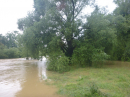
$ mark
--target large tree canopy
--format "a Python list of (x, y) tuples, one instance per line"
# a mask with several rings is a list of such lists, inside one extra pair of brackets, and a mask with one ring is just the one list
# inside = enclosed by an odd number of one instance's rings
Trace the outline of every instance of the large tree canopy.
[[(28, 13), (28, 15), (24, 18), (18, 20), (18, 28), (23, 31), (23, 34), (19, 37), (21, 37), (19, 40), (22, 46), (29, 56), (36, 58), (40, 56), (44, 56), (48, 57), (49, 67), (50, 70), (54, 70), (58, 71), (60, 70), (65, 71), (68, 66), (76, 62), (77, 64), (82, 65), (82, 66), (87, 64), (91, 67), (93, 63), (103, 62), (103, 60), (110, 58), (114, 60), (122, 60), (125, 56), (129, 57), (124, 60), (128, 60), (130, 56), (129, 49), (129, 34), (130, 30), (129, 26), (130, 22), (129, 15), (129, 4), (130, 4), (128, 0), (116, 0), (114, 1), (118, 6), (115, 10), (113, 14), (105, 14), (108, 13), (103, 11), (105, 10), (100, 9), (98, 6), (94, 5), (95, 0), (34, 0), (34, 11)], [(85, 15), (81, 16), (81, 11), (87, 6), (92, 6), (94, 7), (94, 11), (89, 15)], [(86, 21), (82, 21), (85, 20), (86, 18)]]
[[(91, 2), (88, 0), (54, 0), (50, 1), (42, 0), (34, 0), (34, 5), (35, 11), (31, 13), (30, 12), (26, 18), (19, 19), (18, 24), (20, 29), (24, 31), (23, 37), (27, 37), (29, 38), (25, 38), (26, 44), (26, 46), (30, 46), (30, 52), (31, 51), (34, 53), (34, 51), (33, 50), (36, 49), (36, 51), (40, 49), (41, 51), (46, 49), (47, 51), (47, 52), (51, 52), (55, 50), (60, 50), (68, 57), (72, 57), (73, 51), (76, 46), (75, 42), (77, 41), (80, 36), (80, 35), (82, 32), (82, 23), (80, 19), (78, 19), (78, 17), (83, 8), (87, 5), (90, 5), (90, 3), (95, 2), (91, 0)], [(31, 48), (32, 48), (34, 49), (31, 50)], [(53, 50), (50, 49), (54, 48), (53, 49)], [(47, 53), (45, 54), (49, 55)]]

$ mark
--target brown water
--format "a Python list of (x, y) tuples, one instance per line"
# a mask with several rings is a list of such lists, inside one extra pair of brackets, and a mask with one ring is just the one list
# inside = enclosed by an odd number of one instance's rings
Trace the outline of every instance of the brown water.
[(33, 60), (26, 60), (21, 58), (19, 59), (10, 59), (0, 60), (0, 97), (62, 97), (56, 94), (57, 89), (55, 87), (46, 85), (45, 82), (45, 81), (47, 78), (46, 71), (45, 60), (41, 61)]

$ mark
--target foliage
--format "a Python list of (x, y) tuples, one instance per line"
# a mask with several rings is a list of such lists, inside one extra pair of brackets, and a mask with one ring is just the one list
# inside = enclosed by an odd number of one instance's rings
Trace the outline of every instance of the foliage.
[(20, 53), (18, 49), (19, 48), (11, 48), (9, 49), (5, 47), (2, 49), (0, 49), (0, 59), (11, 58), (17, 58), (21, 57)]
[(114, 56), (115, 56), (117, 60), (121, 60), (128, 61), (130, 57), (128, 47), (129, 49), (130, 32), (129, 34), (130, 30), (130, 26), (129, 28), (130, 23), (130, 19), (129, 12), (130, 9), (129, 8), (130, 3), (129, 0), (123, 0), (125, 1), (119, 0), (114, 0), (114, 2), (119, 6), (115, 9), (114, 13), (115, 17), (115, 27), (117, 31), (117, 46), (115, 48), (113, 57)]
[(95, 10), (91, 15), (92, 16), (87, 17), (87, 21), (85, 25), (84, 26), (84, 34), (80, 43), (79, 44), (78, 48), (77, 48), (74, 50), (73, 59), (74, 62), (80, 64), (82, 66), (89, 65), (87, 66), (101, 67), (103, 65), (104, 61), (108, 59), (109, 57), (109, 55), (113, 54), (113, 50), (114, 46), (116, 43), (116, 33), (115, 28), (114, 30), (112, 26), (108, 26), (112, 23), (111, 22), (107, 16), (106, 18), (105, 14), (102, 14), (98, 8), (97, 6)]
[(80, 64), (78, 65), (83, 67), (86, 66), (101, 67), (104, 65), (105, 60), (109, 59), (110, 56), (108, 55), (100, 49), (96, 49), (90, 45), (91, 46), (82, 46), (74, 51), (74, 53), (72, 59), (72, 63), (75, 64)]
[(105, 16), (105, 14), (102, 14), (98, 8), (96, 8), (94, 12), (90, 15), (92, 16), (87, 17), (87, 21), (85, 25), (84, 26), (84, 30), (85, 28), (84, 35), (86, 41), (87, 39), (87, 43), (88, 43), (94, 46), (95, 49), (99, 49), (104, 50), (105, 53), (109, 54), (113, 53), (111, 52), (113, 48), (113, 47), (116, 43), (116, 31), (113, 27), (112, 25), (111, 27), (112, 21), (109, 18), (114, 18), (112, 17), (107, 18), (109, 17)]
[(130, 1), (128, 0), (114, 0), (115, 4), (117, 4), (118, 7), (115, 9), (114, 14), (118, 15), (122, 15), (124, 18), (124, 16), (128, 16), (130, 13), (130, 9), (129, 4), (130, 6)]
[(94, 52), (94, 47), (93, 47), (90, 45), (85, 46), (87, 45), (83, 46), (82, 46), (74, 50), (74, 53), (72, 59), (72, 63), (75, 64), (76, 64), (83, 67), (86, 66), (92, 66), (92, 56)]
[(8, 32), (4, 37), (1, 33), (0, 38), (0, 42), (6, 46), (8, 48), (17, 47), (17, 43), (16, 45), (17, 41), (16, 38), (17, 40), (18, 31), (14, 31), (12, 32)]
[(105, 60), (109, 59), (110, 57), (110, 56), (106, 54), (106, 53), (99, 49), (95, 49), (95, 51), (92, 56), (92, 63), (93, 67), (102, 67), (104, 64)]
[(62, 72), (66, 72), (66, 71), (70, 70), (70, 69), (69, 65), (68, 67), (69, 61), (68, 57), (64, 56), (65, 55), (58, 56), (54, 55), (52, 59), (52, 57), (50, 58), (48, 58), (47, 63), (47, 69), (50, 70), (56, 71), (62, 73)]
[(16, 31), (13, 32), (9, 33), (8, 32), (5, 36), (1, 35), (0, 36), (0, 59), (11, 58), (17, 58), (21, 57), (21, 55), (20, 51), (17, 46), (18, 43), (17, 38), (17, 36), (20, 34)]
[[(18, 20), (18, 28), (23, 31), (23, 35), (19, 35), (19, 39), (18, 39), (23, 56), (37, 58), (39, 59), (39, 56), (49, 56), (48, 68), (49, 70), (60, 71), (58, 72), (69, 70), (62, 68), (67, 68), (71, 65), (77, 64), (82, 67), (87, 66), (101, 67), (105, 60), (109, 59), (114, 60), (120, 60), (129, 61), (130, 57), (129, 47), (130, 33), (130, 27), (129, 6), (130, 2), (127, 0), (124, 1), (120, 0), (113, 0), (118, 6), (112, 14), (107, 14), (106, 10), (101, 10), (98, 6), (94, 4), (96, 0), (34, 0), (34, 11), (29, 12), (27, 16)], [(87, 6), (94, 6), (94, 11), (89, 15), (82, 15), (81, 12)], [(87, 21), (83, 23), (83, 19)], [(64, 62), (68, 59), (69, 61)]]
[[(49, 55), (48, 51), (50, 51), (58, 48), (57, 47), (68, 57), (72, 57), (73, 52), (76, 46), (76, 41), (79, 40), (75, 38), (77, 37), (80, 37), (81, 29), (78, 28), (82, 25), (82, 24), (81, 20), (77, 18), (79, 15), (79, 14), (85, 6), (91, 3), (93, 3), (88, 0), (87, 1), (81, 0), (67, 0), (63, 2), (59, 0), (48, 1), (44, 0), (39, 0), (34, 2), (35, 11), (30, 14), (25, 18), (21, 19), (19, 19), (18, 24), (20, 29), (24, 31), (23, 38), (24, 47), (26, 47), (32, 55), (34, 57), (33, 53), (34, 55), (35, 53), (37, 57), (40, 50), (40, 52), (47, 51), (43, 53), (45, 54), (43, 55)], [(53, 42), (55, 44), (57, 45), (55, 46), (53, 46), (49, 45)], [(43, 6), (43, 9), (40, 8), (41, 4), (46, 6)], [(36, 20), (37, 15), (39, 19), (40, 20)], [(64, 18), (63, 16), (64, 14)], [(34, 50), (35, 48), (35, 52)], [(31, 24), (33, 25), (30, 25)], [(27, 37), (29, 38), (26, 38)], [(55, 49), (52, 49), (53, 48)]]
[(3, 58), (7, 58), (7, 56), (4, 52), (4, 46), (1, 42), (0, 44), (0, 59)]
[(123, 55), (121, 59), (123, 61), (127, 61), (125, 60), (130, 61), (130, 44), (129, 46), (130, 42), (130, 41), (128, 41), (124, 50), (124, 51)]
[(9, 49), (4, 49), (4, 52), (8, 59), (9, 58), (19, 58), (20, 57), (19, 52), (17, 48), (11, 48)]

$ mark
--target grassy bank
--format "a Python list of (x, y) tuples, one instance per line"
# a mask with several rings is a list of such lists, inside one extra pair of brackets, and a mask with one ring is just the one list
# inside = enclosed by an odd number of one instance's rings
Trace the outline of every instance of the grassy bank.
[(68, 97), (130, 97), (130, 63), (126, 62), (108, 62), (105, 64), (107, 65), (102, 68), (80, 68), (74, 69), (68, 72), (60, 74), (55, 72), (48, 71), (48, 75), (49, 79), (47, 80), (47, 84), (52, 85), (56, 85), (59, 89), (58, 93), (62, 95), (66, 95)]

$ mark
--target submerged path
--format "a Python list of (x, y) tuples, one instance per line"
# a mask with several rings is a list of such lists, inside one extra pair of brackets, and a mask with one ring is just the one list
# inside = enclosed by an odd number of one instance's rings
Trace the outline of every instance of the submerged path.
[(0, 97), (62, 97), (56, 94), (57, 89), (55, 87), (46, 85), (44, 81), (47, 79), (46, 71), (45, 60), (41, 61), (33, 60), (26, 60), (22, 58), (18, 59), (6, 59), (0, 60)]

